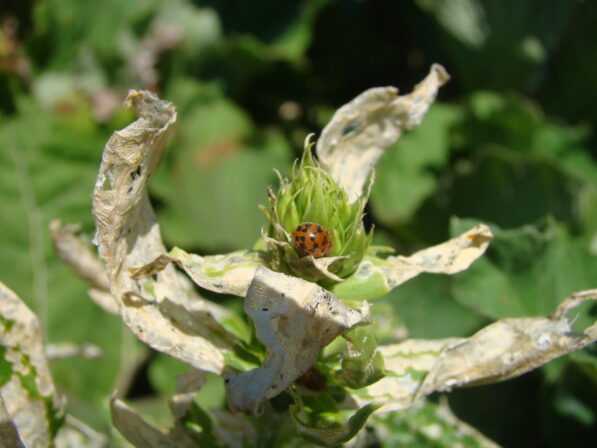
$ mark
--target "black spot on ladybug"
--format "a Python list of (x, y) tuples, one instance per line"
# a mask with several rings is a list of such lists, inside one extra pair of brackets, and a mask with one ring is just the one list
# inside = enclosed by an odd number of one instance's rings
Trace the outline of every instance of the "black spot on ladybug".
[(310, 241), (313, 241), (311, 242), (315, 241), (315, 237), (313, 236), (311, 236), (310, 239)]
[(305, 237), (304, 236), (300, 236), (299, 238), (301, 241), (305, 241)]
[(321, 226), (318, 225), (317, 227), (317, 231), (318, 233), (322, 233), (322, 229)]
[(316, 243), (313, 244), (313, 249), (315, 249), (319, 248), (319, 245)]
[(299, 246), (301, 250), (306, 250), (306, 246), (305, 243), (301, 243)]

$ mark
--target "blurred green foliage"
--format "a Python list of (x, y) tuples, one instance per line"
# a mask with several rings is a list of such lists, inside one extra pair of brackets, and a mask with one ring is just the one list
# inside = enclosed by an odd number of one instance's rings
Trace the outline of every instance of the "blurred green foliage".
[[(103, 145), (113, 130), (127, 124), (133, 117), (119, 105), (128, 88), (152, 88), (177, 105), (179, 125), (150, 187), (166, 243), (201, 253), (219, 253), (254, 245), (265, 222), (256, 205), (266, 203), (265, 188), (276, 181), (272, 167), (287, 175), (307, 133), (320, 131), (335, 109), (369, 87), (391, 84), (408, 91), (434, 61), (442, 63), (453, 76), (420, 127), (400, 139), (381, 159), (366, 219), (377, 226), (375, 243), (396, 246), (401, 254), (442, 241), (474, 221), (492, 224), (496, 237), (486, 256), (455, 278), (419, 277), (384, 298), (413, 337), (467, 336), (495, 318), (547, 313), (570, 292), (597, 285), (597, 108), (595, 41), (597, 2), (568, 0), (513, 2), (493, 0), (422, 0), (398, 2), (375, 0), (308, 0), (247, 2), (230, 0), (158, 0), (82, 2), (75, 0), (6, 1), (0, 4), (0, 277), (38, 313), (50, 343), (68, 341), (96, 343), (104, 353), (100, 360), (67, 359), (52, 363), (58, 385), (69, 397), (69, 412), (109, 435), (107, 399), (115, 387), (124, 387), (129, 399), (171, 393), (170, 379), (183, 367), (162, 355), (149, 355), (122, 327), (119, 320), (96, 307), (86, 296), (86, 287), (58, 261), (51, 247), (47, 223), (53, 219), (79, 223), (91, 237), (90, 197)], [(588, 446), (597, 442), (597, 360), (594, 346), (504, 386), (512, 392), (522, 383), (527, 394), (508, 393), (508, 406), (499, 407), (501, 385), (454, 392), (450, 397), (458, 414), (495, 440), (510, 446)], [(411, 446), (450, 446), (457, 433), (437, 445), (415, 423), (434, 409), (432, 405), (387, 419), (388, 446), (408, 439)], [(207, 408), (223, 402), (221, 379), (211, 378), (199, 401)], [(589, 308), (578, 316), (578, 324), (597, 314)], [(488, 406), (492, 413), (475, 412), (479, 406)]]

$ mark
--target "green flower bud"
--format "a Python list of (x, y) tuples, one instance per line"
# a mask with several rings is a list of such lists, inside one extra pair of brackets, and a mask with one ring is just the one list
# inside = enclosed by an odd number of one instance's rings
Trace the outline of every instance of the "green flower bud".
[[(270, 266), (274, 270), (291, 273), (313, 281), (319, 281), (324, 284), (331, 280), (340, 281), (354, 272), (364, 255), (372, 238), (373, 232), (367, 233), (363, 225), (363, 211), (367, 197), (361, 197), (351, 204), (343, 187), (338, 186), (330, 174), (322, 168), (312, 155), (312, 143), (307, 139), (301, 160), (294, 165), (291, 180), (282, 177), (278, 172), (280, 186), (278, 192), (274, 193), (270, 186), (268, 190), (270, 208), (261, 207), (270, 224), (264, 236), (268, 250), (272, 256)], [(314, 223), (327, 229), (331, 240), (331, 251), (316, 261), (311, 256), (303, 257), (294, 244), (292, 232), (300, 224), (307, 222)]]

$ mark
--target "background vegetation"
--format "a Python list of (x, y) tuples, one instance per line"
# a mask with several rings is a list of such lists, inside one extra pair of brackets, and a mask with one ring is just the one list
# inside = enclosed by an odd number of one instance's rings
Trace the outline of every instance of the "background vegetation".
[[(173, 392), (173, 376), (185, 366), (138, 343), (116, 318), (99, 309), (87, 298), (85, 285), (66, 269), (53, 253), (47, 227), (51, 219), (80, 223), (85, 232), (93, 235), (90, 198), (103, 146), (111, 132), (134, 118), (119, 106), (128, 88), (151, 88), (178, 106), (179, 125), (150, 188), (166, 242), (199, 253), (219, 253), (253, 245), (265, 221), (255, 205), (266, 202), (265, 187), (276, 182), (273, 167), (287, 175), (307, 133), (320, 131), (335, 109), (369, 87), (394, 84), (407, 93), (435, 61), (444, 65), (453, 77), (420, 127), (402, 138), (378, 164), (377, 180), (367, 212), (368, 225), (376, 224), (376, 243), (390, 243), (405, 254), (441, 241), (476, 220), (492, 224), (497, 236), (485, 257), (454, 278), (421, 276), (384, 298), (412, 337), (466, 336), (498, 317), (546, 314), (570, 292), (597, 286), (597, 107), (595, 40), (597, 2), (567, 0), (507, 2), (497, 0), (337, 1), (150, 0), (85, 2), (77, 0), (3, 0), (0, 6), (0, 278), (38, 313), (50, 344), (69, 341), (99, 345), (103, 357), (95, 360), (72, 358), (52, 362), (57, 385), (67, 394), (70, 412), (102, 433), (111, 434), (108, 398), (115, 388), (159, 422), (165, 394)], [(597, 350), (592, 346), (507, 383), (455, 391), (448, 399), (456, 414), (498, 442), (508, 447), (585, 446), (597, 443)], [(214, 376), (199, 396), (205, 408), (223, 404), (223, 384)], [(588, 308), (578, 319), (578, 325), (597, 312)], [(241, 308), (235, 298), (229, 306)]]

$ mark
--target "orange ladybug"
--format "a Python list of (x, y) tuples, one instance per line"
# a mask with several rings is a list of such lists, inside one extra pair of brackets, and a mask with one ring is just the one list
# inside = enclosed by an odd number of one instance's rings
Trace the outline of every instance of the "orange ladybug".
[(311, 255), (315, 258), (324, 257), (330, 253), (332, 246), (332, 240), (327, 229), (319, 224), (309, 222), (305, 222), (300, 224), (293, 230), (292, 235), (295, 247), (300, 256), (306, 256)]

